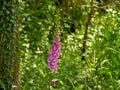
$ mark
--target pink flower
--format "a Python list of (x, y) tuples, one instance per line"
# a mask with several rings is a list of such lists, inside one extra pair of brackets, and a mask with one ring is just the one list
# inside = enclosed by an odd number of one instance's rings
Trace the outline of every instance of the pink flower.
[(52, 79), (51, 84), (51, 86), (54, 87), (56, 86), (55, 80), (54, 82)]
[(55, 38), (52, 45), (50, 49), (50, 53), (48, 57), (48, 68), (55, 72), (57, 71), (57, 66), (58, 60), (60, 53), (60, 38), (58, 36), (56, 37)]

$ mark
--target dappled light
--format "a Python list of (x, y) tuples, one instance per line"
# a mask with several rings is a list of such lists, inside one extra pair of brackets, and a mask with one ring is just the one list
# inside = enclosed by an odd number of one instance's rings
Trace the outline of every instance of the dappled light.
[(61, 90), (120, 90), (120, 28), (120, 0), (1, 0), (0, 3), (0, 65), (0, 90)]

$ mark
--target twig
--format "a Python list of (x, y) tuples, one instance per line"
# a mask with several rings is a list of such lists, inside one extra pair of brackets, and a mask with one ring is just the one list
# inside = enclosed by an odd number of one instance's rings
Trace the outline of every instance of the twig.
[(88, 13), (88, 18), (85, 29), (84, 37), (83, 41), (84, 39), (83, 44), (83, 45), (82, 48), (83, 46), (82, 51), (82, 60), (85, 60), (85, 56), (86, 46), (87, 35), (88, 27), (89, 27), (92, 16), (93, 10), (93, 0), (91, 2), (91, 10), (89, 14)]

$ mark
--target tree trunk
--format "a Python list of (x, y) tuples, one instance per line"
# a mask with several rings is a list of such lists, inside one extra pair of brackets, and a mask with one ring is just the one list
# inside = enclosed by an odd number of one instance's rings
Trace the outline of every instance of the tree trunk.
[(17, 9), (16, 5), (17, 6), (14, 0), (0, 0), (0, 88), (3, 88), (3, 90), (20, 90), (20, 76), (19, 72), (20, 67), (19, 63), (20, 65), (18, 58), (18, 30), (17, 13)]

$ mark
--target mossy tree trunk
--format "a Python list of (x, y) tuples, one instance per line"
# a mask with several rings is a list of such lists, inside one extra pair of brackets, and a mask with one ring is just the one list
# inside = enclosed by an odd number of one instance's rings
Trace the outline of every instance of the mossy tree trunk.
[(18, 58), (18, 26), (17, 5), (16, 6), (17, 2), (14, 0), (0, 0), (0, 88), (3, 88), (5, 90), (20, 90), (20, 76), (19, 72), (20, 67), (19, 63), (20, 65)]

